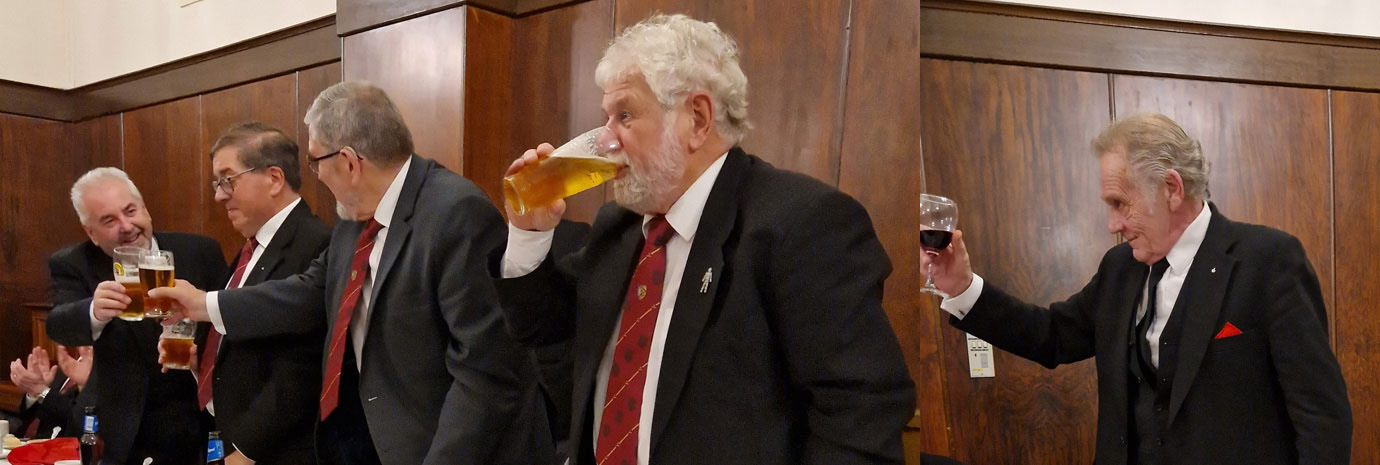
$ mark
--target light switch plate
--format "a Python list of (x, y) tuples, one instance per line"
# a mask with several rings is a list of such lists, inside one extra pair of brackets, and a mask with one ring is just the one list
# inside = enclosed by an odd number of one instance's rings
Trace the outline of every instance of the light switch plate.
[(988, 378), (995, 377), (995, 371), (992, 347), (989, 343), (971, 334), (966, 334), (968, 358), (971, 378)]

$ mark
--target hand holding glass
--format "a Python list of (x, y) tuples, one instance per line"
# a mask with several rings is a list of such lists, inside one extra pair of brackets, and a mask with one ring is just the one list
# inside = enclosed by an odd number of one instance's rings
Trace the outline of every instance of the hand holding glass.
[[(141, 255), (139, 266), (139, 274), (140, 280), (146, 291), (160, 287), (174, 287), (174, 259), (171, 251), (154, 251), (150, 250)], [(160, 319), (165, 318), (171, 313), (171, 303), (165, 298), (156, 299), (148, 296), (144, 301), (145, 317)]]
[(606, 158), (608, 154), (616, 152), (622, 148), (614, 135), (605, 127), (599, 127), (578, 136), (554, 150), (549, 156), (536, 164), (527, 166), (516, 173), (504, 178), (503, 185), (506, 202), (516, 214), (523, 215), (530, 211), (596, 186), (615, 177), (620, 165)]
[(931, 257), (926, 274), (926, 281), (922, 291), (946, 297), (950, 296), (935, 287), (931, 278), (934, 268), (933, 259), (949, 246), (952, 239), (953, 232), (956, 228), (957, 216), (957, 210), (956, 203), (948, 198), (929, 194), (922, 194), (920, 198), (920, 230), (919, 235), (922, 248)]
[(123, 246), (114, 248), (113, 267), (114, 280), (122, 285), (131, 302), (119, 316), (120, 319), (128, 321), (141, 321), (144, 317), (144, 305), (146, 294), (146, 289), (140, 279), (139, 266), (142, 255), (148, 251), (140, 247)]

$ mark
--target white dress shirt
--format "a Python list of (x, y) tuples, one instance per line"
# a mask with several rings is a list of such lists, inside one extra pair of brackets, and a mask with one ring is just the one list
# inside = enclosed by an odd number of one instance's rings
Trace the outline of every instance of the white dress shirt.
[[(301, 201), (300, 196), (272, 216), (254, 235), (257, 242), (245, 267), (245, 271), (240, 277), (239, 282), (227, 283), (226, 289), (237, 288), (241, 287), (266, 249), (267, 245), (272, 243), (274, 237), (292, 211)], [(219, 311), (209, 315), (213, 325), (217, 332), (224, 334), (224, 325)], [(213, 399), (207, 406), (207, 412), (215, 416)], [(193, 372), (194, 377), (200, 373)]]
[[(1151, 362), (1158, 369), (1159, 340), (1173, 309), (1195, 256), (1205, 237), (1211, 216), (1210, 208), (1204, 201), (1201, 211), (1185, 230), (1166, 256), (1170, 266), (1155, 288), (1156, 295), (1155, 318), (1147, 332), (1146, 338), (1151, 351)], [(975, 304), (981, 293), (984, 282), (980, 276), (974, 274), (973, 282), (963, 294), (942, 300), (940, 308), (961, 320)], [(1142, 297), (1137, 305), (1135, 321), (1139, 322), (1146, 314), (1146, 299), (1149, 276), (1142, 287)]]
[[(96, 318), (94, 311), (94, 298), (92, 303), (89, 307), (89, 313), (92, 331), (92, 340), (94, 341), (99, 339), (103, 331), (103, 330), (110, 321), (102, 321)], [(155, 251), (160, 250), (154, 237), (150, 233), (150, 250)]]
[[(411, 161), (409, 157), (382, 196), (372, 218), (383, 226), (378, 233), (368, 259), (369, 271), (364, 281), (361, 296), (350, 322), (350, 333), (357, 369), (362, 374), (362, 353), (372, 308), (372, 285), (375, 280), (390, 225)], [(220, 311), (216, 292), (209, 292), (206, 303), (209, 317), (220, 334), (227, 334)]]
[[(670, 208), (664, 217), (676, 233), (665, 246), (667, 265), (660, 307), (657, 317), (650, 349), (639, 420), (637, 451), (638, 465), (647, 465), (649, 460), (650, 438), (662, 358), (679, 286), (685, 271), (689, 253), (708, 197), (726, 158), (722, 155), (710, 165)], [(503, 278), (523, 276), (533, 271), (541, 264), (550, 248), (554, 231), (532, 232), (510, 226), (508, 243), (502, 264)], [(601, 421), (604, 401), (607, 393), (607, 383), (618, 333), (615, 327), (604, 351), (595, 379), (593, 427), (596, 432)], [(643, 221), (643, 233), (645, 238), (652, 215), (645, 215)], [(593, 447), (597, 448), (598, 434), (593, 434)], [(613, 321), (621, 321), (621, 316)]]

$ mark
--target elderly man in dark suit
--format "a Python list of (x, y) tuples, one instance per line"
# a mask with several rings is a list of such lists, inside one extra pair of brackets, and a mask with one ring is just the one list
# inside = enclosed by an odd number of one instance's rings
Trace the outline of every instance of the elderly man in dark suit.
[(1108, 206), (1108, 230), (1126, 240), (1107, 252), (1090, 284), (1071, 298), (1044, 308), (1022, 302), (972, 273), (961, 233), (956, 231), (952, 245), (934, 258), (933, 279), (938, 288), (952, 297), (941, 302), (955, 327), (987, 340), (998, 347), (1050, 367), (1096, 357), (1099, 390), (1096, 462), (1101, 465), (1208, 464), (1349, 464), (1352, 426), (1346, 388), (1337, 362), (1328, 345), (1326, 318), (1319, 283), (1298, 240), (1279, 230), (1228, 220), (1208, 201), (1208, 166), (1199, 144), (1170, 119), (1158, 114), (1137, 114), (1114, 123), (1093, 141), (1100, 169), (1101, 196)]
[[(220, 331), (210, 331), (192, 371), (198, 373), (198, 404), (213, 415), (227, 452), (226, 465), (263, 464), (306, 464), (315, 462), (313, 435), (320, 382), (321, 342), (325, 327), (317, 327), (306, 335), (285, 335), (248, 341), (223, 339)], [(298, 145), (283, 132), (254, 121), (230, 127), (210, 148), (215, 199), (222, 204), (232, 225), (246, 240), (233, 262), (226, 289), (234, 289), (285, 278), (304, 271), (329, 243), (330, 230), (315, 216), (297, 193), (301, 183)], [(272, 307), (255, 309), (265, 317), (288, 310)]]
[(116, 318), (131, 301), (123, 286), (113, 280), (112, 256), (115, 247), (129, 245), (170, 251), (174, 254), (177, 276), (202, 286), (219, 286), (228, 270), (218, 244), (208, 237), (179, 233), (155, 233), (141, 194), (123, 171), (110, 167), (94, 169), (81, 177), (72, 188), (72, 201), (89, 240), (57, 251), (48, 259), (54, 308), (45, 323), (49, 338), (69, 346), (93, 345), (95, 361), (87, 388), (94, 394), (101, 435), (105, 443), (104, 462), (140, 464), (145, 457), (153, 457), (156, 463), (193, 463), (201, 459), (206, 441), (205, 423), (210, 421), (197, 410), (194, 377), (183, 369), (161, 374), (157, 351), (161, 328), (154, 320), (128, 321)]
[[(242, 289), (205, 294), (182, 282), (168, 292), (151, 294), (175, 298), (195, 320), (212, 321), (228, 342), (294, 334), (305, 337), (322, 325), (327, 329), (319, 406), (318, 446), (323, 455), (338, 454), (345, 464), (434, 465), (461, 463), (527, 465), (552, 461), (552, 441), (531, 352), (507, 334), (486, 267), (487, 258), (501, 253), (505, 237), (502, 217), (476, 185), (434, 162), (414, 155), (411, 135), (397, 109), (382, 90), (366, 83), (346, 82), (329, 87), (318, 96), (305, 118), (310, 131), (309, 166), (337, 197), (340, 217), (328, 249), (303, 274)], [(266, 315), (261, 308), (283, 309)]]
[[(890, 264), (864, 209), (853, 198), (806, 176), (780, 170), (736, 147), (747, 131), (746, 79), (738, 65), (736, 44), (714, 25), (680, 15), (657, 16), (628, 28), (609, 46), (597, 69), (608, 127), (623, 149), (609, 157), (623, 165), (612, 183), (615, 201), (599, 210), (584, 248), (564, 259), (550, 255), (552, 232), (564, 209), (563, 201), (519, 215), (511, 210), (508, 249), (491, 271), (503, 275), (498, 287), (514, 334), (535, 345), (570, 339), (573, 361), (571, 464), (851, 464), (902, 463), (901, 429), (912, 415), (915, 393), (893, 331), (879, 302)], [(516, 173), (552, 152), (545, 143), (513, 163), (508, 173)]]

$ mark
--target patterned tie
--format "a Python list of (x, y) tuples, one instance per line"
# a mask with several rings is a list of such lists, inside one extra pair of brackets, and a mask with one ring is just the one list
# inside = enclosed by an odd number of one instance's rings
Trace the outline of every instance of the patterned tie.
[(600, 423), (596, 451), (599, 465), (637, 465), (637, 439), (649, 353), (661, 299), (667, 261), (664, 247), (675, 232), (663, 216), (656, 216), (650, 221), (647, 236), (626, 293), (619, 330), (606, 387), (607, 392)]
[(376, 236), (383, 226), (371, 218), (357, 241), (348, 278), (331, 334), (330, 344), (324, 374), (327, 381), (323, 385), (320, 400), (320, 419), (324, 421), (338, 405), (339, 381), (341, 374), (347, 335), (350, 321), (359, 300), (368, 269), (368, 260), (374, 245)]
[[(212, 398), (212, 385), (211, 378), (221, 338), (221, 334), (213, 328), (208, 334), (199, 364), (198, 389), (198, 400), (200, 408), (204, 410)], [(241, 249), (235, 270), (226, 289), (234, 289), (239, 288), (244, 275), (247, 271), (248, 265), (254, 251), (258, 245), (256, 237), (252, 237)]]

